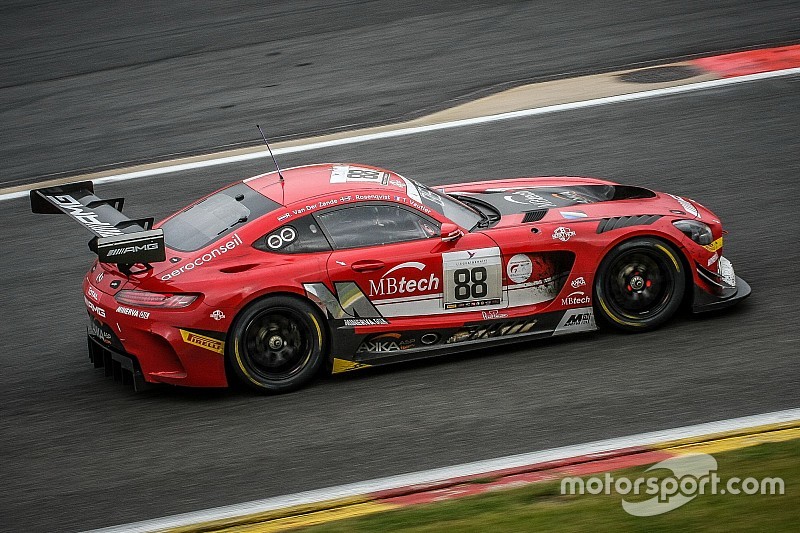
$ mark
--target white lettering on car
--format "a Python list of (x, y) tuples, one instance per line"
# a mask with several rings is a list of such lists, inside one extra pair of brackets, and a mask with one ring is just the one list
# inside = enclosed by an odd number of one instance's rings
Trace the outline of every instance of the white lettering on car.
[(184, 272), (200, 266), (211, 261), (215, 258), (233, 249), (242, 244), (242, 241), (238, 234), (234, 234), (230, 240), (206, 253), (190, 262), (171, 272), (163, 275), (160, 279), (163, 281), (167, 281), (178, 276)]

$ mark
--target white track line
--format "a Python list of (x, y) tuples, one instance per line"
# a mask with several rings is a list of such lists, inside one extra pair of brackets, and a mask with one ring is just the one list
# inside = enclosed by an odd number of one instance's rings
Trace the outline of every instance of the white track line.
[[(360, 135), (327, 141), (315, 142), (273, 150), (276, 155), (295, 153), (331, 147), (423, 133), (439, 130), (471, 126), (501, 121), (599, 106), (667, 96), (792, 75), (800, 74), (800, 67), (729, 78), (726, 78), (664, 88), (541, 107), (415, 127), (401, 128), (396, 130)], [(255, 159), (270, 157), (267, 149), (258, 152), (188, 163), (171, 165), (145, 170), (122, 173), (93, 180), (96, 183), (108, 183), (233, 163)], [(0, 201), (27, 196), (29, 190), (0, 195)], [(37, 184), (31, 184), (31, 188), (35, 188)]]
[(617, 450), (641, 446), (650, 446), (681, 439), (694, 438), (725, 432), (740, 431), (755, 427), (800, 420), (800, 409), (788, 410), (640, 434), (510, 456), (383, 478), (287, 495), (211, 509), (95, 530), (94, 533), (145, 533), (206, 522), (233, 518), (291, 507), (318, 503), (330, 500), (357, 496), (414, 485), (427, 484), (464, 476), (484, 474), (495, 471), (581, 456), (606, 453)]

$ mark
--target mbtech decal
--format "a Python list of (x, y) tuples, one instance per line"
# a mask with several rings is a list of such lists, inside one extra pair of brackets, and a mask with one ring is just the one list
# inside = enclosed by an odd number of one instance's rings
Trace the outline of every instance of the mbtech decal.
[(179, 329), (184, 342), (220, 354), (224, 354), (224, 342), (210, 337), (189, 331)]
[(415, 269), (421, 273), (426, 269), (426, 265), (419, 262), (409, 261), (397, 265), (389, 270), (378, 280), (369, 280), (370, 287), (369, 292), (369, 297), (382, 296), (390, 296), (419, 293), (433, 291), (438, 291), (440, 284), (440, 280), (433, 272), (428, 276), (421, 275), (415, 279), (407, 279), (405, 275), (399, 277), (392, 275), (396, 271), (408, 268)]

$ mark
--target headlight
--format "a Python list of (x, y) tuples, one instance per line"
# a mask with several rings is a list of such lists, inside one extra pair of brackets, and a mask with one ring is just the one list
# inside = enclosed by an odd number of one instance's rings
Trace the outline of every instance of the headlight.
[(703, 223), (693, 220), (679, 220), (673, 222), (673, 225), (693, 241), (701, 245), (707, 245), (712, 243), (713, 237), (710, 227)]
[(187, 307), (197, 299), (197, 295), (193, 294), (177, 294), (159, 293), (135, 290), (122, 290), (116, 294), (115, 299), (120, 303), (141, 307), (150, 307), (172, 309)]

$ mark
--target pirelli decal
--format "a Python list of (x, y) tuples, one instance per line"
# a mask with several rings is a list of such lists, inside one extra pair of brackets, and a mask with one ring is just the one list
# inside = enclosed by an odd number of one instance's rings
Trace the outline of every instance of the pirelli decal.
[(191, 345), (197, 346), (219, 354), (224, 354), (224, 341), (190, 331), (179, 329), (184, 342)]
[(719, 238), (715, 240), (711, 243), (707, 245), (702, 246), (710, 252), (715, 252), (722, 248), (723, 246), (723, 237), (719, 237)]

